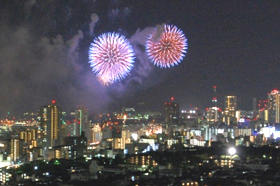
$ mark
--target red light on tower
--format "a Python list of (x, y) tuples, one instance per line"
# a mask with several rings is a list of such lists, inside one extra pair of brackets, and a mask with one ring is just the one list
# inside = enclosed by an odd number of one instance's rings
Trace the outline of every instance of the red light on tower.
[(51, 102), (52, 104), (56, 104), (56, 100), (54, 98)]
[(173, 96), (169, 99), (172, 101), (176, 100), (175, 99)]

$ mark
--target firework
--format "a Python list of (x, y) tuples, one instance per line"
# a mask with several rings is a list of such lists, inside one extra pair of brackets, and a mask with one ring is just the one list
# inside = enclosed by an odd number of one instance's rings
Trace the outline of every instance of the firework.
[(188, 47), (187, 43), (187, 39), (184, 35), (182, 31), (175, 26), (173, 25), (161, 25), (156, 28), (155, 32), (150, 35), (149, 36), (146, 42), (146, 51), (151, 61), (157, 66), (164, 68), (170, 67), (179, 64), (183, 59), (187, 51)]
[(126, 77), (132, 68), (135, 59), (134, 54), (132, 47), (129, 43), (125, 37), (117, 33), (105, 33), (96, 38), (91, 45), (89, 51), (89, 62), (92, 69), (96, 74), (98, 78), (103, 84), (108, 85), (113, 83)]

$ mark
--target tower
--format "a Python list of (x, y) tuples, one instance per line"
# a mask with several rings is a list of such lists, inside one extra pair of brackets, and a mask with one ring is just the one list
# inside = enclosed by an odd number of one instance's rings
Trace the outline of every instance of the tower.
[(48, 147), (52, 147), (58, 145), (60, 145), (60, 130), (61, 126), (60, 119), (60, 111), (57, 105), (56, 104), (56, 100), (52, 100), (50, 105), (48, 105), (47, 124), (47, 145)]
[(225, 102), (224, 117), (223, 119), (226, 124), (229, 125), (235, 122), (236, 122), (236, 118), (235, 116), (237, 108), (237, 97), (235, 96), (227, 96), (225, 98)]
[(207, 113), (206, 111), (207, 117), (206, 115), (207, 119), (207, 122), (212, 123), (217, 123), (219, 120), (219, 113), (221, 110), (218, 106), (217, 90), (217, 86), (215, 85), (211, 88), (213, 88), (213, 93), (211, 101), (210, 107), (206, 109)]

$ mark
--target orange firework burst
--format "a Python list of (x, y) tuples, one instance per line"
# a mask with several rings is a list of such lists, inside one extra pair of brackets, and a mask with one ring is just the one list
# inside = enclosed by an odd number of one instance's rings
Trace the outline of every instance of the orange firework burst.
[(181, 30), (176, 27), (177, 26), (171, 25), (161, 25), (156, 28), (155, 32), (150, 35), (146, 43), (146, 51), (148, 55), (148, 56), (155, 65), (160, 67), (163, 68), (171, 67), (178, 64), (182, 61), (184, 57), (187, 52), (188, 47), (187, 43), (187, 39)]

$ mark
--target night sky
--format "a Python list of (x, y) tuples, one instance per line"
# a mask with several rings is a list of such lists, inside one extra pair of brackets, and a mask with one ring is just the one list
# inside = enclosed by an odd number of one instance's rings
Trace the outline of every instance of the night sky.
[[(212, 86), (217, 85), (218, 95), (223, 96), (229, 94), (238, 96), (240, 109), (252, 109), (252, 97), (263, 98), (272, 88), (280, 88), (280, 1), (249, 1), (244, 0), (226, 1), (214, 1), (198, 0), (194, 1), (180, 0), (110, 0), (73, 0), (47, 1), (25, 0), (1, 0), (0, 5), (0, 115), (4, 115), (9, 111), (16, 114), (27, 111), (37, 111), (41, 106), (49, 103), (52, 98), (56, 98), (58, 103), (65, 110), (73, 110), (78, 104), (86, 105), (92, 113), (117, 110), (124, 106), (136, 106), (140, 109), (160, 110), (162, 103), (173, 95), (183, 108), (192, 105), (204, 107), (209, 105), (211, 97)], [(88, 64), (88, 48), (92, 39), (102, 33), (113, 31), (126, 35), (135, 49), (137, 59), (134, 68), (126, 79), (109, 87), (105, 87), (97, 81)], [(152, 65), (147, 59), (144, 50), (145, 37), (155, 26), (163, 23), (174, 24), (183, 30), (189, 42), (189, 50), (182, 63), (175, 67), (168, 69), (160, 69)], [(97, 13), (99, 20), (95, 20)]]

